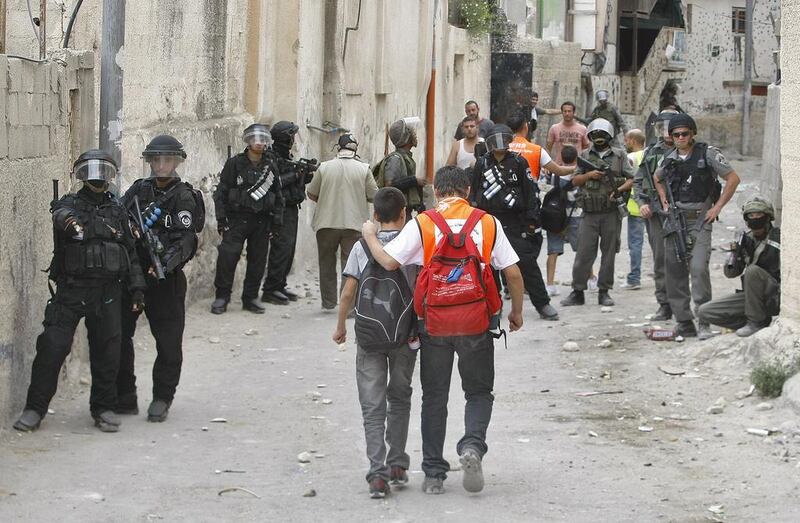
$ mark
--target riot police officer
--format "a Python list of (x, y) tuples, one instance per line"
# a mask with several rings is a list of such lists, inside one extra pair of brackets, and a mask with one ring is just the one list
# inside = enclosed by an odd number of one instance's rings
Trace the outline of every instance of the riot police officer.
[(674, 110), (664, 110), (658, 115), (654, 124), (655, 134), (658, 138), (656, 143), (650, 146), (645, 150), (642, 161), (634, 176), (633, 188), (631, 197), (636, 201), (639, 206), (641, 215), (645, 220), (648, 239), (653, 255), (653, 268), (655, 288), (655, 296), (659, 307), (655, 314), (651, 316), (651, 320), (660, 321), (668, 320), (672, 317), (672, 313), (667, 296), (665, 277), (665, 264), (664, 241), (662, 222), (663, 218), (660, 214), (660, 202), (653, 177), (658, 166), (666, 153), (673, 148), (672, 138), (668, 131), (668, 122), (678, 112)]
[(741, 237), (739, 242), (732, 245), (728, 260), (724, 267), (725, 276), (729, 278), (741, 277), (742, 290), (704, 304), (698, 308), (698, 318), (702, 321), (734, 329), (739, 337), (747, 337), (770, 325), (773, 316), (779, 314), (780, 304), (780, 283), (781, 279), (780, 264), (780, 229), (771, 223), (775, 218), (775, 212), (771, 203), (759, 197), (754, 197), (742, 207), (742, 214), (749, 231)]
[(388, 136), (396, 148), (372, 169), (379, 189), (388, 186), (395, 187), (402, 191), (407, 202), (406, 213), (406, 219), (411, 220), (413, 211), (421, 212), (424, 208), (422, 188), (425, 182), (421, 179), (416, 177), (416, 164), (411, 150), (418, 145), (416, 128), (420, 121), (418, 117), (405, 117), (392, 123), (388, 131)]
[(292, 122), (280, 121), (273, 125), (270, 131), (273, 139), (272, 149), (275, 154), (279, 172), (277, 180), (285, 202), (282, 224), (279, 231), (270, 240), (266, 277), (263, 284), (262, 301), (285, 306), (291, 301), (298, 301), (298, 295), (287, 288), (287, 278), (290, 273), (295, 253), (300, 207), (305, 198), (305, 186), (312, 180), (317, 160), (294, 162), (292, 152), (295, 136), (300, 128)]
[(25, 409), (13, 428), (22, 431), (31, 431), (38, 428), (56, 391), (61, 367), (70, 351), (74, 334), (80, 319), (84, 317), (88, 334), (91, 368), (90, 410), (96, 426), (103, 432), (116, 432), (121, 424), (113, 411), (117, 404), (116, 380), (120, 354), (121, 297), (123, 284), (131, 294), (129, 305), (136, 312), (143, 307), (145, 285), (125, 209), (109, 190), (117, 175), (117, 166), (111, 155), (99, 150), (89, 150), (80, 155), (73, 166), (72, 176), (77, 183), (71, 192), (52, 204), (54, 235), (54, 254), (49, 271), (49, 278), (57, 283), (57, 290), (45, 309), (43, 333), (38, 337)]
[(601, 262), (598, 277), (598, 304), (612, 307), (614, 303), (608, 292), (613, 287), (615, 258), (620, 246), (621, 216), (627, 213), (624, 195), (632, 187), (633, 167), (624, 150), (613, 146), (614, 128), (607, 120), (600, 118), (591, 122), (587, 130), (592, 146), (580, 154), (578, 166), (583, 173), (572, 177), (571, 184), (580, 187), (576, 200), (584, 212), (578, 231), (578, 248), (573, 266), (572, 293), (560, 303), (564, 306), (584, 305), (585, 300), (584, 294), (600, 242)]
[(218, 230), (223, 239), (219, 246), (215, 281), (216, 297), (210, 311), (215, 314), (224, 313), (230, 300), (236, 267), (245, 243), (247, 241), (247, 265), (242, 294), (243, 309), (262, 315), (266, 311), (258, 301), (258, 293), (266, 266), (269, 235), (280, 228), (284, 204), (282, 193), (276, 180), (278, 169), (273, 156), (268, 150), (272, 140), (268, 127), (262, 124), (252, 124), (243, 132), (243, 141), (248, 145), (244, 151), (227, 160), (220, 176), (220, 180), (213, 195)]
[(507, 125), (495, 125), (486, 137), (487, 153), (478, 158), (473, 170), (470, 199), (471, 204), (495, 216), (500, 222), (508, 239), (520, 258), (519, 264), (527, 293), (542, 319), (558, 320), (558, 313), (551, 303), (537, 261), (542, 243), (542, 237), (539, 221), (540, 202), (538, 195), (538, 188), (526, 159), (518, 154), (510, 151), (509, 146), (515, 136)]
[[(660, 167), (655, 174), (656, 186), (664, 211), (668, 213), (671, 208), (678, 211), (681, 231), (674, 230), (665, 236), (665, 260), (667, 293), (671, 308), (677, 322), (676, 334), (686, 337), (700, 336), (706, 339), (710, 334), (710, 326), (702, 319), (696, 329), (693, 319), (691, 300), (698, 307), (711, 300), (712, 294), (709, 270), (711, 247), (712, 225), (727, 202), (731, 199), (739, 183), (739, 177), (718, 149), (702, 142), (694, 142), (697, 128), (694, 120), (686, 113), (674, 115), (669, 121), (668, 128), (676, 147), (665, 156)], [(675, 240), (680, 236), (685, 238), (685, 246)], [(718, 181), (719, 177), (726, 182), (723, 190)]]
[[(153, 138), (142, 154), (146, 177), (134, 182), (121, 199), (133, 219), (139, 258), (146, 270), (145, 313), (156, 344), (157, 355), (153, 368), (153, 399), (148, 409), (148, 421), (160, 422), (165, 420), (179, 381), (182, 362), (182, 342), (185, 320), (186, 278), (182, 269), (194, 255), (197, 249), (197, 234), (203, 227), (205, 216), (202, 195), (179, 177), (177, 169), (187, 156), (182, 144), (172, 136), (163, 135)], [(120, 414), (138, 414), (133, 338), (141, 311), (129, 311), (123, 307), (120, 367), (117, 379), (118, 405), (116, 412)]]

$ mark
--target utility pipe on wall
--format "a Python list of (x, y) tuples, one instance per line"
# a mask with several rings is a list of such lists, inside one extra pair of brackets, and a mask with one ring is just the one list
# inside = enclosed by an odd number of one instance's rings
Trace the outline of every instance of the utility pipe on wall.
[(44, 61), (46, 58), (47, 37), (46, 22), (47, 0), (40, 0), (39, 32), (39, 44), (40, 42), (39, 59)]
[(745, 37), (744, 69), (743, 90), (742, 127), (742, 138), (741, 142), (742, 146), (741, 155), (748, 155), (750, 147), (750, 108), (752, 84), (753, 26), (753, 22), (754, 0), (746, 0)]
[(101, 54), (100, 93), (100, 121), (99, 148), (111, 154), (119, 166), (121, 166), (122, 117), (123, 103), (123, 71), (118, 62), (117, 58), (124, 46), (125, 28), (125, 8), (126, 0), (103, 0), (103, 8)]
[(425, 157), (425, 169), (427, 182), (432, 184), (434, 176), (435, 133), (435, 113), (436, 91), (436, 72), (437, 68), (436, 53), (436, 19), (438, 12), (438, 0), (434, 0), (432, 37), (432, 53), (431, 76), (426, 98), (426, 107), (425, 122), (426, 134)]

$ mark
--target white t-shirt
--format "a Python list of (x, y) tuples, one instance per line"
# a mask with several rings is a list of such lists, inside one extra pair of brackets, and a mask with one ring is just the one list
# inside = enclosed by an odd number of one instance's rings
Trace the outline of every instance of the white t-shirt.
[[(402, 230), (399, 235), (384, 247), (385, 252), (402, 265), (424, 265), (424, 253), (421, 232), (416, 220), (411, 220)], [(519, 257), (508, 240), (498, 220), (494, 217), (496, 230), (494, 249), (493, 247), (490, 263), (494, 269), (501, 270), (519, 262)], [(480, 251), (482, 244), (482, 223), (478, 222), (472, 232), (471, 237)], [(448, 219), (447, 222), (453, 232), (457, 234), (461, 229), (467, 219)], [(437, 226), (435, 236), (437, 244), (443, 236)]]

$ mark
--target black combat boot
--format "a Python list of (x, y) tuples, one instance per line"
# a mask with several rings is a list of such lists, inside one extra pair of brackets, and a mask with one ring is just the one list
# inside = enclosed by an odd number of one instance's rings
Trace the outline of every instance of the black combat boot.
[(614, 300), (610, 296), (608, 290), (601, 289), (598, 293), (598, 304), (602, 306), (606, 306), (610, 307), (615, 305)]
[(665, 321), (671, 319), (672, 315), (672, 311), (670, 305), (667, 303), (661, 303), (656, 313), (649, 318), (654, 321)]
[(41, 421), (43, 417), (36, 411), (31, 409), (25, 409), (12, 428), (22, 432), (30, 432), (39, 428)]
[(230, 298), (221, 297), (217, 297), (213, 302), (211, 308), (211, 312), (214, 314), (222, 314), (226, 312), (228, 303)]
[(159, 399), (154, 399), (151, 403), (148, 409), (148, 422), (164, 422), (167, 418), (171, 402)]
[(94, 413), (91, 414), (95, 421), (95, 426), (99, 428), (100, 431), (113, 433), (119, 431), (120, 421), (116, 414), (110, 410)]
[(691, 337), (697, 337), (697, 331), (694, 323), (691, 319), (686, 321), (682, 321), (678, 323), (675, 329), (675, 336), (683, 336), (684, 338)]
[(256, 314), (264, 314), (266, 310), (263, 306), (260, 305), (256, 299), (248, 299), (243, 301), (243, 309)]
[(287, 288), (285, 288), (280, 292), (285, 296), (289, 299), (289, 300), (293, 302), (298, 301), (299, 297), (297, 294), (291, 291)]
[(567, 306), (584, 305), (585, 303), (584, 291), (573, 290), (565, 299), (561, 301), (561, 306)]
[(274, 290), (276, 291), (264, 291), (261, 300), (262, 302), (269, 303), (277, 305), (289, 305), (289, 298), (285, 294), (280, 291)]

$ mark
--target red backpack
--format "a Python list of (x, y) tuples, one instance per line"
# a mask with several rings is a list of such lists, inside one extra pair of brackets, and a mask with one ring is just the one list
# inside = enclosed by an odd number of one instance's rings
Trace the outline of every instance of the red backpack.
[(424, 320), (427, 333), (434, 336), (456, 336), (481, 334), (489, 331), (490, 319), (501, 311), (502, 304), (490, 265), (482, 257), (470, 234), (485, 212), (475, 208), (458, 234), (453, 233), (443, 216), (434, 209), (424, 212), (443, 234), (430, 260), (419, 274), (414, 294), (414, 306), (416, 314)]

